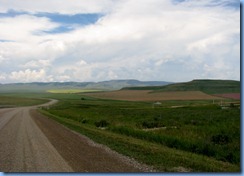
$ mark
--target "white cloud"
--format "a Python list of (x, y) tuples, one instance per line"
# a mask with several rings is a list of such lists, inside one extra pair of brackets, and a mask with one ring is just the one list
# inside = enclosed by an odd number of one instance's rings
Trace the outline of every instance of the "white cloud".
[(1, 54), (0, 57), (0, 63), (4, 61), (5, 59)]
[(22, 65), (21, 66), (25, 68), (34, 68), (47, 67), (51, 65), (50, 60), (36, 60), (38, 61), (34, 60), (30, 60), (32, 61), (29, 61), (26, 63)]
[(188, 7), (194, 7), (192, 8), (201, 7), (211, 7), (216, 6), (220, 7), (233, 5), (231, 6), (238, 6), (239, 3), (240, 5), (240, 1), (238, 0), (185, 0), (187, 1), (183, 1), (182, 5), (184, 5)]
[(6, 76), (2, 75), (0, 75), (0, 81), (5, 81), (6, 80)]
[(38, 80), (43, 81), (45, 82), (49, 80), (46, 80), (46, 73), (44, 69), (38, 70), (33, 70), (27, 69), (25, 70), (11, 72), (10, 76), (9, 77), (10, 79), (14, 81), (18, 81), (20, 80), (24, 82), (32, 82)]
[(20, 16), (10, 17), (0, 18), (0, 26), (1, 30), (0, 35), (0, 39), (5, 40), (15, 41), (22, 42), (31, 42), (40, 40), (41, 36), (39, 36), (42, 32), (43, 31), (48, 31), (55, 28), (59, 26), (58, 24), (51, 22), (48, 18), (42, 17), (37, 17), (29, 15), (18, 15)]
[[(28, 80), (23, 78), (31, 73), (42, 75), (41, 77), (32, 77), (38, 80), (49, 80), (66, 81), (70, 80), (83, 81), (98, 81), (102, 80), (132, 78), (144, 80), (186, 81), (196, 78), (214, 78), (239, 79), (240, 67), (240, 11), (226, 6), (231, 0), (214, 1), (210, 0), (202, 1), (190, 0), (175, 4), (168, 0), (140, 0), (140, 2), (133, 0), (121, 0), (117, 1), (109, 0), (74, 1), (60, 0), (39, 1), (35, 2), (28, 0), (24, 2), (9, 0), (0, 0), (0, 11), (5, 12), (10, 9), (28, 11), (33, 13), (40, 12), (55, 12), (68, 14), (83, 13), (105, 13), (96, 23), (85, 26), (76, 26), (74, 30), (63, 33), (49, 34), (42, 32), (52, 30), (61, 25), (53, 22), (48, 18), (29, 15), (21, 15), (14, 17), (0, 17), (0, 62), (4, 64), (5, 68), (0, 67), (6, 74), (11, 73), (8, 78), (12, 80)], [(17, 66), (7, 69), (13, 59)], [(2, 39), (11, 42), (1, 42)], [(40, 74), (41, 69), (46, 74)], [(17, 71), (24, 68), (28, 70)]]
[(26, 0), (22, 1), (16, 0), (1, 0), (0, 12), (6, 12), (11, 9), (11, 10), (20, 11), (25, 11), (33, 13), (43, 12), (50, 13), (74, 14), (79, 13), (100, 13), (107, 12), (107, 9), (112, 5), (113, 1), (114, 0), (74, 0), (70, 1), (64, 0), (38, 0), (34, 2), (31, 0)]

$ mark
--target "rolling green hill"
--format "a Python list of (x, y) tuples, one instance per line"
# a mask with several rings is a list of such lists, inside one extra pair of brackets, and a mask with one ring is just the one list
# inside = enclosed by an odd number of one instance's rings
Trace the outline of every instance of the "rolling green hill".
[(131, 90), (152, 90), (156, 92), (161, 91), (201, 91), (210, 94), (230, 93), (239, 93), (240, 91), (240, 81), (228, 80), (209, 80), (206, 79), (202, 80), (195, 80), (188, 82), (180, 83), (176, 83), (163, 86), (156, 86), (136, 87), (127, 87), (122, 89)]

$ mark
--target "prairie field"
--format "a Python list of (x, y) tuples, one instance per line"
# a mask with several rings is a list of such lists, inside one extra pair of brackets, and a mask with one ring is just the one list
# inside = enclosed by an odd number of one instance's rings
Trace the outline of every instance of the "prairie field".
[[(59, 103), (47, 109), (42, 109), (41, 112), (56, 120), (60, 123), (68, 127), (89, 137), (95, 141), (109, 146), (110, 148), (130, 157), (134, 158), (140, 162), (153, 166), (157, 171), (176, 172), (180, 169), (191, 172), (236, 172), (240, 171), (240, 110), (237, 106), (222, 110), (218, 103), (213, 104), (213, 99), (219, 98), (196, 91), (187, 92), (155, 93), (151, 93), (148, 91), (115, 91), (113, 92), (93, 93), (71, 94), (53, 94), (57, 99), (60, 95)], [(161, 100), (162, 105), (156, 106), (152, 106), (156, 100)], [(220, 98), (219, 100), (228, 101), (230, 100)]]
[(62, 94), (69, 93), (77, 93), (92, 92), (98, 92), (102, 90), (87, 89), (50, 89), (52, 90), (47, 90), (48, 93), (64, 93)]
[(9, 94), (0, 94), (0, 108), (11, 107), (26, 106), (30, 106), (34, 105), (41, 104), (48, 102), (50, 100), (40, 98), (36, 98), (29, 96), (31, 97), (20, 96), (16, 94), (13, 95)]
[(206, 100), (223, 99), (220, 97), (214, 96), (206, 94), (200, 91), (180, 91), (160, 92), (153, 92), (149, 90), (120, 90), (118, 91), (105, 92), (93, 93), (88, 93), (87, 95), (98, 98), (105, 99), (119, 100), (136, 101), (155, 101), (174, 100)]
[[(8, 96), (0, 95), (1, 104), (14, 105), (24, 105), (40, 103), (47, 101), (41, 98), (48, 98), (59, 99), (58, 103), (47, 108), (42, 107), (39, 111), (60, 123), (75, 131), (87, 136), (96, 142), (103, 144), (120, 153), (133, 158), (152, 167), (159, 172), (177, 172), (181, 171), (192, 172), (240, 172), (241, 150), (240, 135), (240, 108), (235, 106), (226, 109), (222, 109), (219, 104), (220, 101), (232, 101), (229, 99), (225, 99), (205, 94), (198, 91), (182, 92), (168, 92), (152, 93), (149, 91), (125, 91), (120, 91), (93, 93), (56, 93), (34, 94), (9, 94)], [(154, 101), (161, 101), (160, 105), (154, 107)]]

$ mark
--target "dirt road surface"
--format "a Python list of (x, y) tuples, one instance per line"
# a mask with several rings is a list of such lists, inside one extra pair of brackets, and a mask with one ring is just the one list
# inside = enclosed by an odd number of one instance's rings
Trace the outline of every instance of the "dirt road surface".
[[(0, 109), (0, 172), (151, 172), (150, 168), (144, 165), (140, 164), (134, 160), (121, 155), (100, 144), (95, 143), (86, 137), (71, 131), (70, 130), (36, 111), (37, 106), (25, 107)], [(51, 102), (41, 106), (46, 106), (56, 102), (54, 99)]]

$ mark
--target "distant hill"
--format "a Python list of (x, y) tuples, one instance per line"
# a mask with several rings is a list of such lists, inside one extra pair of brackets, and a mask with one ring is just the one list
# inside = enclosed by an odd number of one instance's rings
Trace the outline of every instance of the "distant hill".
[(170, 82), (158, 81), (148, 81), (128, 80), (109, 80), (111, 81), (93, 82), (45, 82), (21, 83), (1, 84), (0, 85), (0, 93), (17, 92), (46, 92), (47, 90), (58, 89), (87, 89), (106, 90), (118, 90), (124, 87), (128, 87), (155, 86), (161, 86), (170, 84)]
[(106, 81), (95, 83), (92, 85), (89, 86), (94, 87), (95, 87), (99, 89), (112, 89), (116, 90), (120, 89), (124, 87), (136, 87), (153, 86), (161, 86), (171, 84), (170, 82), (160, 81), (147, 81), (129, 80), (109, 80), (111, 81)]
[(1, 93), (6, 92), (6, 93), (11, 92), (45, 92), (50, 89), (70, 89), (75, 87), (76, 88), (85, 86), (90, 83), (84, 83), (68, 82), (64, 83), (56, 82), (50, 82), (46, 83), (40, 82), (34, 82), (32, 83), (20, 83), (2, 84), (0, 86), (0, 91)]
[(209, 80), (206, 79), (202, 80), (195, 80), (188, 82), (180, 83), (176, 83), (163, 86), (154, 86), (136, 87), (127, 87), (122, 89), (131, 90), (152, 90), (157, 92), (160, 91), (201, 91), (210, 94), (230, 93), (239, 93), (240, 91), (240, 81), (226, 80)]

